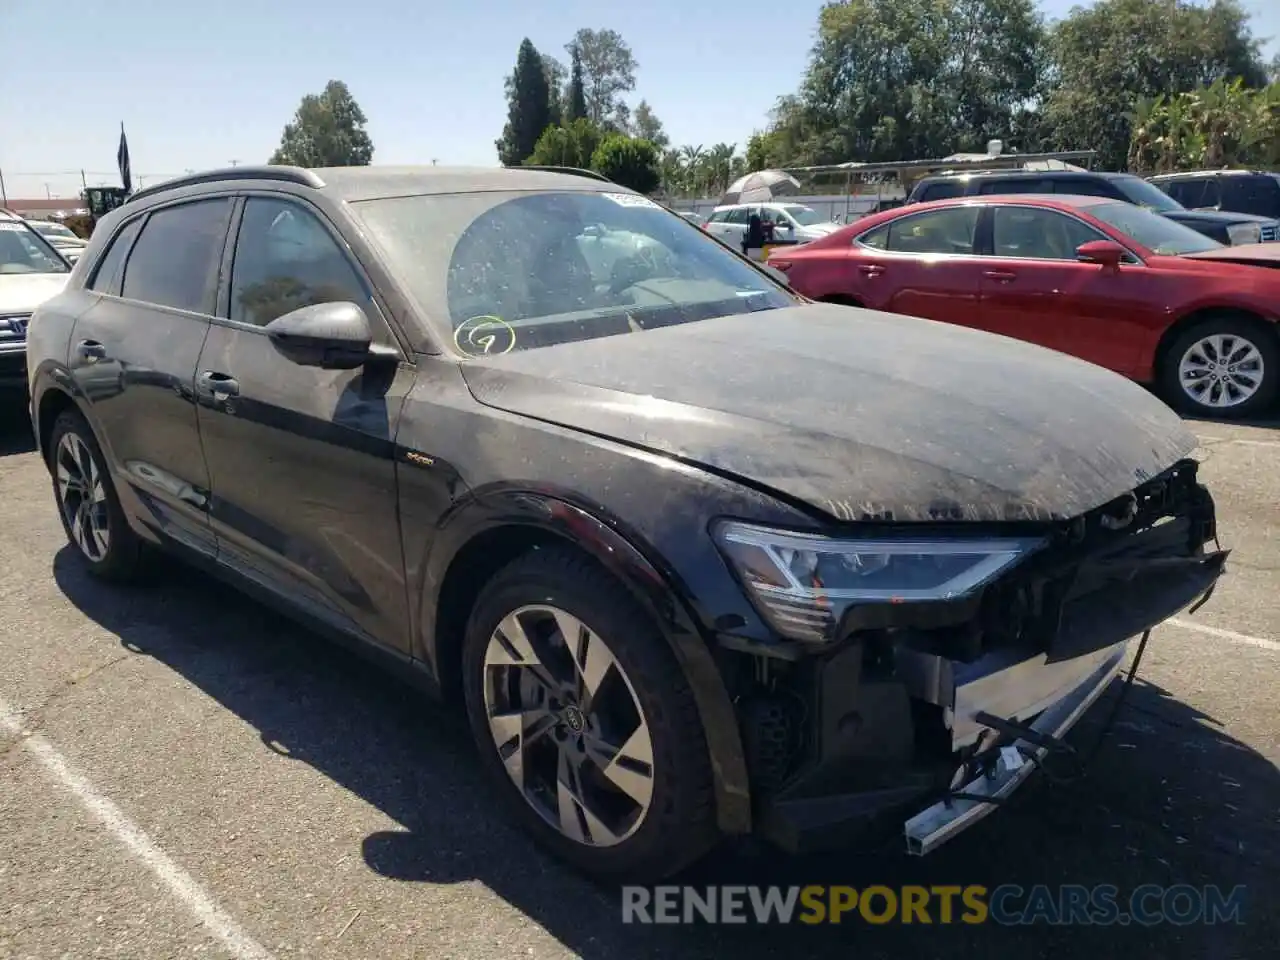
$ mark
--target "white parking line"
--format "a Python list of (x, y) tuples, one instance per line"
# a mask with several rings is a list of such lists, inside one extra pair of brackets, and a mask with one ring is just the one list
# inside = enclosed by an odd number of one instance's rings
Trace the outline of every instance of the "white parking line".
[(1280, 642), (1265, 638), (1256, 637), (1227, 630), (1187, 621), (1177, 618), (1171, 618), (1165, 622), (1180, 628), (1236, 643), (1255, 647), (1273, 652), (1280, 652)]
[(26, 729), (19, 715), (0, 699), (0, 728), (21, 738), (21, 744), (62, 787), (87, 811), (99, 819), (111, 834), (124, 845), (133, 856), (151, 871), (230, 952), (238, 960), (273, 960), (272, 955), (240, 928), (233, 918), (223, 911), (190, 875), (171, 859), (111, 801), (98, 792), (84, 776), (74, 770), (46, 738)]

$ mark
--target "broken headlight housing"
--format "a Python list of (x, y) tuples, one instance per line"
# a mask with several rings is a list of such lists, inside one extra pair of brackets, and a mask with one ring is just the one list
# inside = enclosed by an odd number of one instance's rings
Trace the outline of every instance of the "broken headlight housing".
[(913, 603), (958, 599), (977, 591), (1044, 543), (1041, 538), (987, 538), (941, 537), (890, 539), (836, 539), (728, 521), (720, 523), (713, 531), (717, 544), (741, 579), (758, 610), (778, 633), (793, 640), (817, 643), (832, 641), (834, 629), (849, 606), (856, 604)]

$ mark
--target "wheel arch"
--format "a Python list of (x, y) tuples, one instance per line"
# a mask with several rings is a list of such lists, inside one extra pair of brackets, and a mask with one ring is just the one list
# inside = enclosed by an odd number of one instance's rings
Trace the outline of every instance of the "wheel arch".
[(462, 640), (467, 620), (482, 587), (497, 571), (528, 551), (562, 545), (578, 551), (623, 585), (655, 622), (691, 686), (706, 739), (713, 776), (718, 824), (725, 833), (747, 833), (751, 826), (750, 797), (745, 755), (732, 702), (710, 649), (676, 583), (633, 542), (634, 535), (625, 535), (584, 507), (550, 495), (508, 491), (479, 498), (441, 529), (425, 565), (419, 622), (419, 649), (447, 702), (460, 702)]
[(47, 386), (39, 395), (35, 408), (34, 424), (39, 453), (45, 463), (49, 464), (50, 452), (49, 445), (55, 423), (60, 416), (68, 410), (74, 410), (83, 414), (82, 406), (70, 393), (58, 386)]

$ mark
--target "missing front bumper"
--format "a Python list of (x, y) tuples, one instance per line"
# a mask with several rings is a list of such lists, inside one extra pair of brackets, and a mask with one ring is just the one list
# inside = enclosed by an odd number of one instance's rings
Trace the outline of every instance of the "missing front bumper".
[[(1003, 764), (996, 765), (992, 771), (957, 787), (957, 792), (983, 799), (948, 799), (938, 802), (905, 822), (904, 829), (908, 853), (923, 856), (975, 824), (991, 812), (1022, 783), (1048, 751), (1023, 739), (1018, 739), (1013, 746), (1025, 760), (1016, 768)], [(1079, 686), (1045, 710), (1029, 727), (1037, 733), (1055, 738), (1064, 736), (1105, 690), (1122, 666), (1127, 646), (1126, 640), (1106, 649), (1102, 662)]]

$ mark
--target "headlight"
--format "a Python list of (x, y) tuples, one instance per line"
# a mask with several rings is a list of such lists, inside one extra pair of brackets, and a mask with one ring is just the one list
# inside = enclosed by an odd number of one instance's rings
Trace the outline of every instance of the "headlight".
[(1227, 234), (1232, 245), (1250, 244), (1261, 242), (1261, 227), (1256, 223), (1242, 223), (1227, 226)]
[(776, 530), (735, 522), (724, 522), (715, 529), (717, 543), (743, 581), (757, 608), (775, 630), (789, 638), (811, 642), (832, 641), (834, 629), (850, 605), (866, 603), (910, 603), (958, 599), (974, 592), (1043, 543), (1041, 539), (1021, 538), (999, 539), (942, 538), (914, 539), (841, 540)]

